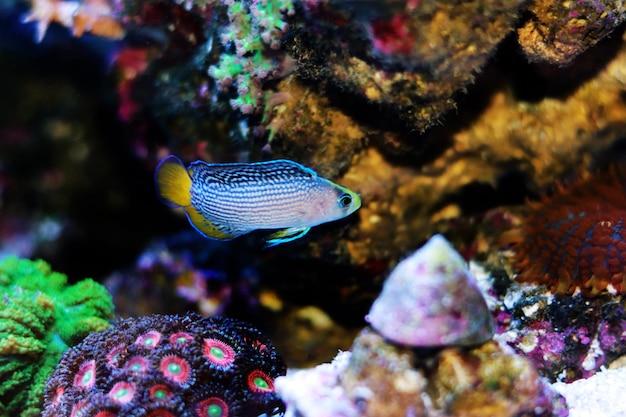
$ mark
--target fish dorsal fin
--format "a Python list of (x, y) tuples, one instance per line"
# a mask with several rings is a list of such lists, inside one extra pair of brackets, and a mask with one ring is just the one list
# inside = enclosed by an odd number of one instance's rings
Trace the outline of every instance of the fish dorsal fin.
[[(313, 170), (293, 161), (282, 159), (255, 163), (210, 164), (200, 161), (195, 162), (191, 164), (191, 168), (194, 172), (195, 178), (202, 181), (214, 182), (236, 186), (252, 183), (281, 183), (290, 182), (297, 178), (304, 179), (311, 179), (317, 177), (317, 173)], [(200, 164), (204, 165), (201, 169), (195, 170), (194, 167)]]

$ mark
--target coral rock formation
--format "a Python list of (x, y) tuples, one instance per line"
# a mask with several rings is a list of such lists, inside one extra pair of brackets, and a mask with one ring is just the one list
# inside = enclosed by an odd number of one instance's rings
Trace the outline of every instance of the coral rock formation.
[(341, 384), (350, 400), (364, 409), (363, 416), (398, 415), (432, 416), (442, 415), (453, 416), (483, 416), (498, 417), (526, 415), (531, 416), (550, 416), (567, 415), (562, 400), (550, 390), (538, 375), (531, 362), (492, 341), (471, 350), (447, 348), (432, 356), (427, 353), (386, 343), (377, 333), (365, 329), (355, 341), (348, 366), (340, 378)]
[[(354, 417), (395, 416), (433, 417), (444, 415), (453, 417), (486, 416), (492, 417), (537, 416), (568, 416), (564, 399), (552, 392), (536, 371), (531, 361), (515, 353), (505, 345), (489, 339), (493, 333), (493, 326), (483, 298), (465, 269), (461, 258), (442, 237), (436, 236), (414, 255), (398, 265), (389, 278), (381, 295), (370, 312), (371, 327), (364, 328), (354, 342), (349, 353), (342, 354), (333, 363), (277, 380), (277, 388), (287, 406), (287, 416)], [(432, 312), (426, 301), (445, 304), (448, 308), (436, 309), (436, 320), (412, 320), (423, 312)], [(397, 288), (392, 294), (389, 288), (397, 285), (407, 293), (426, 293), (412, 303), (405, 301)], [(444, 324), (473, 318), (477, 313), (479, 328), (472, 328), (464, 322), (462, 329)], [(442, 329), (453, 334), (452, 339), (446, 339), (439, 333)], [(386, 313), (389, 320), (381, 329), (379, 321)], [(394, 333), (391, 322), (396, 322), (400, 332)], [(482, 346), (461, 347), (469, 341)], [(432, 280), (428, 288), (419, 282)], [(441, 283), (441, 291), (435, 289), (437, 280)]]
[[(362, 100), (396, 111), (412, 130), (422, 131), (436, 123), (444, 112), (455, 106), (453, 95), (472, 82), (476, 73), (494, 52), (498, 43), (511, 31), (523, 1), (460, 1), (444, 2), (427, 0), (418, 2), (407, 1), (403, 9), (393, 8), (394, 12), (378, 13), (381, 6), (374, 3), (362, 6), (357, 19), (351, 14), (352, 10), (345, 12), (343, 2), (319, 1), (306, 2), (309, 15), (314, 22), (303, 26), (294, 23), (295, 37), (286, 43), (289, 53), (298, 59), (301, 75), (315, 79), (327, 78), (332, 83)], [(329, 51), (320, 57), (320, 50)], [(364, 12), (363, 8), (370, 8), (371, 13)]]
[(389, 340), (399, 344), (418, 347), (474, 345), (481, 344), (491, 339), (494, 333), (493, 319), (484, 299), (461, 257), (441, 235), (435, 235), (421, 248), (408, 258), (399, 263), (385, 282), (382, 292), (373, 305), (366, 319), (376, 330)]
[(168, 316), (160, 315), (122, 320), (106, 331), (90, 335), (79, 345), (65, 353), (46, 388), (44, 417), (129, 415), (186, 417), (199, 416), (215, 416), (246, 417), (279, 411), (283, 407), (274, 390), (274, 378), (286, 373), (284, 362), (267, 338), (248, 324), (232, 319), (216, 317), (203, 318), (195, 313), (184, 316)]
[(113, 306), (111, 298), (104, 287), (89, 278), (68, 286), (66, 275), (51, 271), (49, 265), (40, 260), (36, 261), (14, 258), (6, 258), (0, 264), (0, 297), (3, 303), (0, 312), (0, 415), (31, 417), (39, 416), (43, 398), (45, 381), (53, 370), (63, 352), (91, 333), (103, 330), (108, 327), (113, 314)]
[(626, 18), (626, 9), (622, 2), (610, 1), (568, 1), (556, 2), (549, 0), (540, 0), (532, 2), (529, 9), (533, 16), (518, 31), (519, 43), (530, 61), (541, 61), (553, 64), (564, 65), (571, 63), (578, 55), (611, 33)]
[(497, 308), (498, 325), (499, 329), (497, 339), (507, 343), (518, 352), (534, 363), (540, 374), (552, 381), (572, 382), (582, 378), (588, 378), (626, 354), (626, 315), (622, 301), (607, 293), (603, 293), (592, 299), (586, 299), (580, 294), (555, 296), (541, 287), (513, 283)]
[(493, 417), (540, 416), (565, 417), (568, 413), (564, 399), (552, 391), (539, 375), (530, 361), (493, 341), (471, 350), (452, 348), (435, 351), (417, 350), (388, 343), (372, 329), (366, 327), (356, 339), (350, 352), (341, 353), (331, 364), (324, 364), (310, 370), (296, 372), (287, 377), (278, 378), (276, 382), (277, 389), (287, 406), (286, 417), (342, 417), (399, 416), (432, 417), (444, 415), (454, 417), (485, 416)]

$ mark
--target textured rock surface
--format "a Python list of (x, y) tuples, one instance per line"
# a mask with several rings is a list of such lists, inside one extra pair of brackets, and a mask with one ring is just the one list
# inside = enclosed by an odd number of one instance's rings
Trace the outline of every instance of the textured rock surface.
[(276, 379), (277, 390), (287, 405), (286, 416), (321, 417), (339, 416), (344, 417), (404, 416), (431, 417), (443, 415), (465, 417), (568, 416), (564, 400), (539, 377), (531, 362), (494, 342), (489, 342), (478, 348), (468, 350), (448, 348), (439, 352), (414, 350), (389, 344), (371, 329), (365, 329), (357, 338), (350, 352), (341, 353), (331, 364), (324, 364), (310, 370), (302, 371)]
[(533, 16), (518, 31), (518, 40), (528, 59), (532, 61), (538, 61), (561, 65), (566, 65), (572, 62), (577, 56), (612, 32), (624, 19), (626, 11), (622, 2), (609, 0), (601, 1), (570, 1), (556, 2), (549, 0), (538, 0), (531, 3), (529, 9)]
[(583, 378), (588, 378), (626, 353), (626, 314), (620, 300), (609, 294), (603, 294), (591, 300), (586, 299), (579, 294), (555, 297), (542, 286), (513, 284), (496, 309), (499, 329), (496, 338), (507, 343), (534, 363), (541, 374), (552, 381), (570, 382)]
[[(305, 22), (294, 24), (295, 35), (285, 43), (289, 53), (298, 59), (302, 77), (318, 81), (324, 80), (352, 95), (363, 103), (375, 104), (394, 117), (399, 117), (412, 130), (422, 131), (436, 123), (443, 113), (455, 106), (454, 94), (467, 86), (494, 52), (497, 45), (512, 29), (523, 1), (457, 1), (443, 2), (427, 0), (415, 5), (408, 1), (405, 8), (394, 8), (393, 2), (382, 2), (363, 5), (358, 12), (360, 17), (342, 13), (342, 2), (324, 1), (306, 3), (309, 20), (313, 18), (314, 24)], [(337, 18), (341, 18), (344, 24), (337, 24)], [(333, 51), (324, 53), (322, 58), (320, 51)]]

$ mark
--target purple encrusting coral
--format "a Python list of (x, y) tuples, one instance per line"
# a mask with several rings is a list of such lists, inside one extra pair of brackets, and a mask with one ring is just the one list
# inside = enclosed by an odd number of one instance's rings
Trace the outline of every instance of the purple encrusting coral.
[(540, 373), (552, 381), (570, 382), (583, 378), (588, 378), (626, 353), (626, 314), (620, 300), (616, 300), (609, 294), (603, 294), (590, 300), (586, 299), (580, 294), (558, 297), (534, 287), (513, 285), (497, 312), (498, 334), (497, 338), (506, 342), (533, 362)]
[(265, 413), (271, 415), (282, 411), (283, 405), (274, 390), (274, 378), (286, 373), (285, 364), (267, 337), (246, 323), (231, 319), (216, 317), (203, 318), (195, 313), (182, 316), (159, 315), (121, 320), (117, 325), (103, 332), (90, 335), (79, 345), (66, 352), (46, 388), (43, 417), (77, 416), (90, 417), (138, 416), (158, 417), (225, 416), (236, 417), (255, 416)]

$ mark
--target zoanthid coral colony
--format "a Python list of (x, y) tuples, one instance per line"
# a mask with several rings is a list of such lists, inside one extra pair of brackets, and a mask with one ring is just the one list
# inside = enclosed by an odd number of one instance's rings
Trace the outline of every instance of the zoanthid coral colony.
[(224, 417), (247, 417), (280, 412), (282, 404), (274, 390), (274, 378), (287, 373), (284, 362), (267, 337), (248, 324), (232, 319), (215, 317), (203, 318), (195, 313), (182, 316), (159, 315), (121, 320), (113, 327), (103, 332), (90, 335), (79, 345), (66, 352), (46, 387), (44, 417), (82, 416), (97, 417), (129, 416), (166, 417), (195, 417), (199, 416)]

